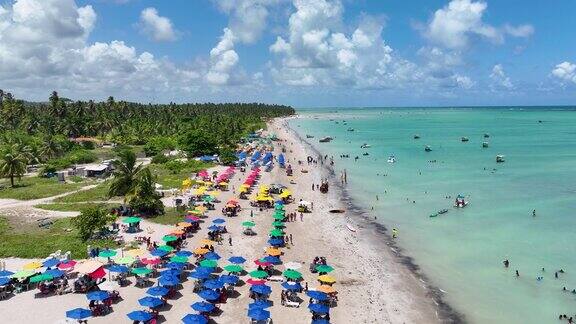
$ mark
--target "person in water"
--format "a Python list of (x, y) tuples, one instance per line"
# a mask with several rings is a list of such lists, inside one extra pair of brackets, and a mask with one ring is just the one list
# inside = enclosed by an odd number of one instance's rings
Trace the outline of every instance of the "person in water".
[(535, 217), (536, 215), (536, 210), (534, 209), (532, 213), (532, 216)]
[(398, 234), (398, 230), (395, 228), (393, 228), (392, 232), (392, 236), (393, 238), (397, 238)]
[(510, 263), (508, 259), (507, 259), (503, 261), (503, 263), (506, 269), (507, 268), (508, 268)]
[(517, 277), (521, 276), (519, 275), (519, 271), (517, 270), (515, 271), (516, 277)]

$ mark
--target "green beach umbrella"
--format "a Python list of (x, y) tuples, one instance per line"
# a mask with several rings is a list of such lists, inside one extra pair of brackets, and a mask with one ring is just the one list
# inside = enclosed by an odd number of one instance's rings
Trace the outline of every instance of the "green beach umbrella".
[(246, 221), (242, 223), (242, 226), (247, 227), (254, 227), (256, 224), (254, 222), (250, 221)]
[(302, 278), (302, 274), (295, 270), (289, 269), (285, 271), (284, 271), (283, 275), (287, 278), (292, 279), (297, 279)]
[(200, 262), (200, 266), (213, 268), (217, 267), (217, 263), (216, 260), (204, 260)]
[(116, 256), (117, 252), (114, 250), (103, 250), (101, 251), (100, 252), (98, 256), (100, 257), (107, 258), (108, 258)]
[(286, 216), (280, 215), (273, 215), (273, 218), (276, 220), (283, 220), (285, 217)]
[(162, 251), (170, 252), (174, 251), (174, 248), (170, 246), (166, 245), (164, 245), (157, 248), (160, 250), (164, 250)]
[(141, 268), (134, 268), (130, 271), (134, 274), (137, 275), (144, 275), (152, 273), (152, 270), (148, 268), (144, 267), (139, 267)]
[(273, 226), (278, 227), (285, 227), (285, 224), (283, 222), (279, 221), (276, 221), (272, 223)]
[(123, 223), (130, 224), (137, 223), (141, 221), (141, 218), (137, 217), (128, 217), (123, 220)]
[(249, 274), (252, 278), (256, 278), (260, 279), (264, 278), (268, 276), (268, 273), (264, 271), (260, 270), (256, 270), (249, 273)]
[(19, 279), (23, 279), (31, 276), (35, 274), (36, 272), (32, 270), (21, 270), (11, 276), (11, 278)]
[(225, 270), (232, 273), (242, 272), (243, 271), (243, 267), (239, 265), (227, 265), (224, 267), (224, 271)]
[(52, 276), (48, 274), (38, 274), (40, 275), (36, 275), (30, 278), (30, 283), (37, 283), (39, 282), (53, 280), (53, 276)]
[(130, 264), (134, 263), (136, 259), (133, 257), (129, 256), (125, 256), (125, 257), (116, 258), (115, 257), (114, 262), (118, 264), (122, 264), (127, 265), (125, 264)]
[(334, 270), (334, 268), (330, 266), (326, 265), (318, 265), (316, 268), (317, 271), (323, 273), (328, 273)]
[(214, 197), (207, 195), (209, 196), (205, 196), (203, 199), (203, 201), (208, 202), (212, 202), (214, 199)]
[(178, 263), (184, 263), (188, 262), (188, 258), (183, 256), (174, 256), (170, 258), (170, 261)]
[(284, 205), (276, 205), (275, 208), (276, 211), (284, 211)]
[(278, 229), (274, 229), (270, 231), (270, 236), (279, 237), (284, 235), (284, 232)]
[(172, 235), (165, 235), (162, 239), (163, 241), (168, 242), (176, 241), (177, 239), (177, 237)]

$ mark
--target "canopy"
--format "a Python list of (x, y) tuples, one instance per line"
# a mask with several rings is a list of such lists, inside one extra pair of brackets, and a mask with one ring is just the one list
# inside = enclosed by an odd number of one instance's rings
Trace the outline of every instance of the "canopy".
[(333, 283), (337, 281), (331, 276), (327, 275), (323, 275), (318, 278), (318, 279), (320, 282), (331, 283)]
[(66, 317), (69, 318), (73, 319), (80, 320), (91, 317), (92, 316), (92, 312), (89, 310), (87, 309), (77, 308), (72, 310), (66, 311)]
[(201, 301), (203, 302), (197, 302), (191, 305), (191, 308), (199, 312), (210, 312), (215, 309), (215, 306), (212, 304), (207, 302)]
[(141, 306), (152, 308), (157, 307), (164, 304), (164, 303), (160, 298), (149, 296), (137, 300)]
[(323, 314), (327, 314), (329, 311), (329, 307), (326, 305), (317, 303), (315, 304), (311, 304), (307, 307), (314, 313)]
[(154, 286), (156, 287), (152, 287), (147, 290), (147, 294), (148, 294), (152, 296), (163, 296), (169, 293), (169, 289), (166, 288), (161, 286)]
[(317, 267), (316, 265), (316, 270), (321, 273), (328, 273), (334, 270), (331, 266), (327, 265), (318, 265)]
[(38, 262), (39, 261), (36, 261), (25, 264), (23, 267), (22, 266), (23, 270), (34, 270), (42, 267), (43, 266), (42, 263)]
[(125, 217), (122, 222), (124, 223), (131, 224), (135, 223), (139, 223), (142, 219), (138, 217)]
[(88, 274), (93, 272), (97, 270), (104, 265), (102, 263), (95, 260), (87, 260), (77, 265), (76, 265), (75, 269), (78, 273), (83, 274)]
[(239, 265), (227, 265), (222, 268), (226, 271), (233, 273), (235, 273), (243, 271), (243, 267)]
[(51, 275), (47, 274), (39, 274), (30, 278), (30, 283), (37, 283), (39, 282), (52, 280), (54, 279)]
[(140, 267), (138, 268), (134, 268), (130, 271), (134, 274), (137, 275), (146, 275), (152, 273), (152, 270), (148, 268), (144, 267)]
[(184, 324), (206, 324), (209, 322), (208, 321), (204, 316), (197, 314), (189, 314), (187, 315), (181, 319)]
[(268, 273), (264, 271), (260, 270), (256, 270), (249, 273), (249, 274), (252, 278), (256, 278), (260, 279), (268, 277)]
[(54, 267), (60, 263), (60, 261), (55, 259), (56, 258), (50, 258), (42, 262), (42, 266), (48, 268)]
[(149, 313), (145, 311), (134, 311), (132, 312), (127, 314), (127, 315), (130, 320), (144, 322), (149, 321), (151, 318), (152, 320), (152, 315)]
[(302, 278), (302, 274), (295, 270), (289, 269), (285, 271), (284, 271), (283, 275), (287, 278), (292, 279), (298, 279)]
[(336, 292), (336, 291), (332, 286), (326, 285), (321, 285), (321, 286), (317, 288), (317, 290), (328, 294)]
[(198, 295), (202, 298), (209, 301), (218, 299), (220, 294), (213, 290), (206, 289), (199, 292)]
[(263, 309), (255, 308), (253, 308), (248, 310), (248, 317), (252, 318), (254, 320), (258, 321), (262, 321), (268, 319), (270, 316), (270, 312)]
[(126, 265), (134, 263), (136, 260), (134, 257), (130, 256), (124, 256), (126, 257), (115, 258), (114, 261), (115, 263), (123, 265)]
[(146, 252), (145, 250), (138, 248), (136, 249), (132, 249), (125, 252), (126, 255), (134, 257), (141, 256), (145, 254)]

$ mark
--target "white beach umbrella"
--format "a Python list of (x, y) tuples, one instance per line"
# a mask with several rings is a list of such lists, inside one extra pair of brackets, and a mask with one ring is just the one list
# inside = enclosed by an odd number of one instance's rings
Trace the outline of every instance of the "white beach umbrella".
[(98, 285), (99, 289), (105, 291), (111, 291), (118, 290), (120, 289), (120, 285), (116, 282), (108, 280)]
[(287, 262), (289, 263), (285, 263), (284, 266), (286, 269), (290, 269), (295, 270), (300, 269), (302, 266), (302, 264), (298, 262)]

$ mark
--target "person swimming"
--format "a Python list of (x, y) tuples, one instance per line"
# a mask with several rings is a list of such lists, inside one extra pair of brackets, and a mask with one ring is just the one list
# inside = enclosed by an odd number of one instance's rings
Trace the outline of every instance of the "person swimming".
[(507, 259), (503, 261), (503, 263), (506, 269), (507, 268), (508, 268), (510, 263), (508, 259)]
[(515, 272), (516, 277), (517, 277), (521, 276), (519, 275), (519, 271), (517, 269)]

